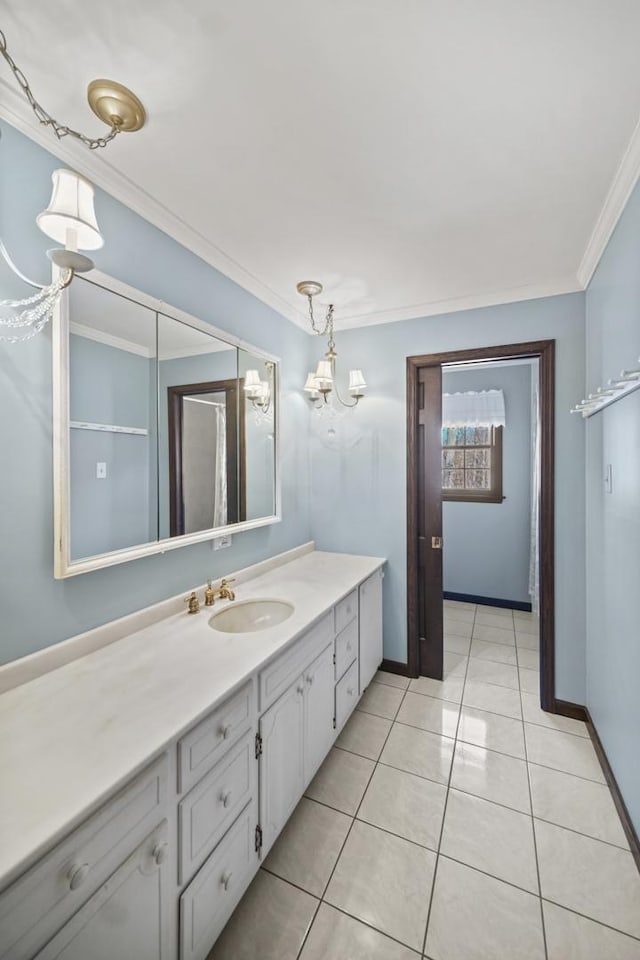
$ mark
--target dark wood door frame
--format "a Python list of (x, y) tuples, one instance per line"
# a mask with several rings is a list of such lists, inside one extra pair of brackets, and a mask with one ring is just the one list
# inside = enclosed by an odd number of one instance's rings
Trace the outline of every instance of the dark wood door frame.
[(544, 340), (407, 357), (407, 628), (408, 658), (407, 671), (410, 676), (418, 676), (419, 664), (418, 607), (418, 547), (416, 534), (418, 515), (418, 399), (419, 371), (421, 367), (463, 362), (498, 359), (535, 358), (539, 360), (539, 381), (541, 476), (539, 559), (540, 579), (540, 652), (541, 706), (545, 711), (556, 712), (558, 708), (555, 698), (554, 574), (554, 427), (555, 403), (555, 340)]

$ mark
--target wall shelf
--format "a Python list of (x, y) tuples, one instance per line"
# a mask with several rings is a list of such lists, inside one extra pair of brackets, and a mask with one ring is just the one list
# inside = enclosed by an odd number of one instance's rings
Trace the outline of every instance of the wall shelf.
[(628, 395), (640, 389), (640, 369), (635, 370), (622, 370), (620, 376), (609, 380), (606, 387), (599, 387), (595, 392), (590, 394), (573, 408), (570, 413), (580, 413), (584, 419), (588, 418)]
[(141, 428), (108, 424), (104, 424), (81, 421), (70, 421), (70, 425), (71, 429), (85, 430), (123, 434), (144, 436), (148, 436), (149, 432), (147, 428)]

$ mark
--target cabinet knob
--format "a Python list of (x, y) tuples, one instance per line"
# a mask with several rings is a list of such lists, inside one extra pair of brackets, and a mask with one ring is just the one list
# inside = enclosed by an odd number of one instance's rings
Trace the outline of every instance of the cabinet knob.
[(168, 846), (167, 842), (161, 842), (155, 845), (153, 850), (152, 855), (154, 861), (158, 866), (162, 865), (165, 861), (167, 856)]
[(220, 800), (224, 808), (228, 808), (231, 802), (232, 794), (232, 790), (227, 790), (222, 792), (220, 796)]
[(310, 686), (312, 686), (314, 681), (314, 676), (312, 675), (307, 675), (306, 679), (306, 683)]
[(233, 727), (229, 724), (222, 726), (219, 730), (219, 735), (226, 740), (229, 736), (232, 728)]
[(232, 883), (231, 883), (233, 875), (231, 871), (223, 873), (221, 880), (221, 884), (226, 892), (231, 888)]
[(297, 694), (302, 695), (304, 694), (304, 687), (302, 686), (298, 686), (296, 690)]
[(82, 886), (86, 880), (90, 870), (89, 864), (85, 863), (81, 864), (73, 864), (68, 872), (69, 887), (71, 890), (75, 890)]
[(349, 697), (352, 697), (354, 695), (354, 691), (353, 687), (348, 687), (347, 689), (347, 693)]

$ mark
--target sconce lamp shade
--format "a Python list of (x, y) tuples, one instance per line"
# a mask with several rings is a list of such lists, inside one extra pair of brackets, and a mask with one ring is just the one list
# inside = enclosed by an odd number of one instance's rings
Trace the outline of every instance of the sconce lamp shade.
[(316, 393), (317, 391), (316, 377), (314, 373), (310, 372), (307, 375), (306, 381), (303, 390), (309, 393)]
[(331, 361), (326, 360), (319, 361), (315, 375), (316, 389), (320, 390), (331, 389), (333, 381), (333, 374)]
[(245, 391), (254, 390), (260, 387), (261, 383), (261, 379), (258, 370), (250, 369), (245, 372), (244, 383), (244, 387)]
[(359, 369), (354, 369), (349, 371), (349, 391), (353, 394), (361, 394), (366, 387), (366, 383), (362, 371)]
[(49, 207), (37, 216), (37, 224), (42, 231), (52, 239), (72, 249), (94, 250), (102, 247), (104, 242), (97, 223), (94, 207), (94, 186), (87, 180), (70, 169), (57, 169), (52, 173), (53, 189)]

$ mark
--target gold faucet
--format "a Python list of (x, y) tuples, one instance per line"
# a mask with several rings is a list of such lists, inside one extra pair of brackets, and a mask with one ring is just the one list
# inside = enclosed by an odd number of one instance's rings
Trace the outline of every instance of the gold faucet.
[(235, 578), (223, 578), (221, 581), (220, 586), (218, 590), (218, 595), (220, 599), (226, 599), (231, 601), (235, 600), (235, 592), (228, 587), (229, 583), (235, 582)]
[(211, 578), (207, 582), (207, 586), (204, 592), (204, 598), (205, 606), (210, 606), (214, 604), (215, 598), (215, 592), (213, 588)]
[(192, 591), (189, 597), (185, 598), (184, 602), (188, 604), (188, 614), (194, 614), (198, 613), (200, 606), (200, 602), (195, 591)]

